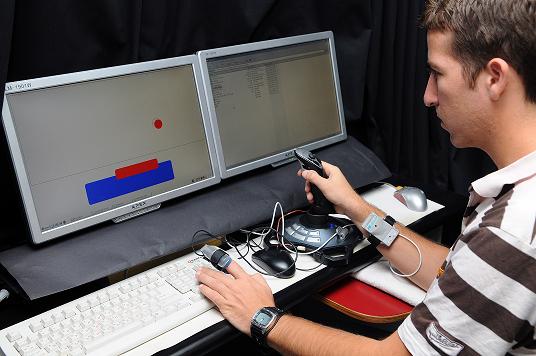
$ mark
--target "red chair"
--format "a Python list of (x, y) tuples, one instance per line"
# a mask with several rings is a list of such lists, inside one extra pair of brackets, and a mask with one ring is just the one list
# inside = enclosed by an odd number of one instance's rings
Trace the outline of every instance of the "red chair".
[(353, 318), (370, 323), (377, 323), (381, 324), (397, 322), (403, 319), (411, 313), (413, 306), (376, 288), (362, 282), (352, 277), (348, 277), (325, 289), (319, 293), (319, 298), (322, 302), (339, 311)]

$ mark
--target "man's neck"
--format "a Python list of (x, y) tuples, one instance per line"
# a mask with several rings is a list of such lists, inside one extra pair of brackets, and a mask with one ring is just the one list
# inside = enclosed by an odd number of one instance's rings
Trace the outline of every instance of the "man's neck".
[(499, 169), (503, 168), (536, 150), (536, 104), (526, 102), (516, 107), (516, 110), (503, 110), (498, 114), (502, 116), (497, 122), (502, 123), (497, 126), (492, 140), (485, 150), (492, 159)]

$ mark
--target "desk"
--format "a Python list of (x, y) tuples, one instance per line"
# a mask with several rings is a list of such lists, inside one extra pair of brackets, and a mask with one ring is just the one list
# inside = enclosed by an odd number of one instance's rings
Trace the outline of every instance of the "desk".
[[(368, 245), (354, 254), (349, 265), (341, 267), (326, 267), (319, 271), (283, 290), (274, 294), (275, 300), (278, 307), (288, 310), (302, 302), (323, 287), (327, 286), (339, 280), (363, 264), (379, 256), (378, 250)], [(466, 203), (466, 199), (456, 194), (439, 190), (430, 186), (422, 187), (428, 198), (443, 205), (443, 209), (436, 211), (407, 226), (415, 231), (423, 234), (438, 227), (442, 227), (442, 243), (449, 244), (458, 235), (462, 216)], [(167, 349), (155, 354), (160, 356), (167, 355), (204, 354), (214, 350), (242, 334), (232, 327), (226, 320), (213, 325)], [(396, 178), (391, 178), (387, 182), (402, 182)], [(365, 190), (374, 187), (369, 185)]]
[[(283, 290), (275, 294), (276, 303), (281, 307), (287, 310), (300, 303), (311, 294), (317, 291), (321, 288), (334, 282), (362, 264), (378, 255), (377, 250), (369, 246), (358, 251), (353, 257), (349, 265), (342, 267), (326, 267)], [(191, 353), (202, 354), (210, 351), (237, 337), (240, 333), (223, 320), (191, 336), (168, 349), (160, 352), (161, 355)], [(466, 203), (463, 198), (444, 192), (436, 192), (425, 189), (429, 198), (440, 203), (446, 207), (425, 217), (410, 225), (416, 231), (424, 232), (457, 218), (462, 213)], [(0, 309), (1, 314), (3, 308), (7, 308), (9, 304), (1, 304)], [(26, 309), (28, 305), (20, 305), (19, 309)], [(50, 305), (45, 308), (50, 309), (56, 305)], [(26, 319), (29, 315), (24, 315), (21, 319)], [(75, 299), (71, 293), (70, 300)], [(214, 310), (208, 313), (216, 313)], [(61, 301), (57, 304), (66, 303)]]

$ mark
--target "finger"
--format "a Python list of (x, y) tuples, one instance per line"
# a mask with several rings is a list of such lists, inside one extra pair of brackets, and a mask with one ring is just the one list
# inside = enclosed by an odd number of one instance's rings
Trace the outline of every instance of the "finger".
[(321, 189), (324, 184), (326, 180), (326, 179), (322, 177), (315, 171), (311, 170), (306, 170), (303, 175), (306, 180), (311, 184), (315, 185)]
[(210, 276), (213, 278), (217, 279), (224, 278), (226, 277), (225, 273), (212, 268), (202, 267), (200, 268), (199, 268), (196, 274), (198, 275), (205, 274)]
[(227, 272), (237, 279), (247, 277), (250, 275), (248, 273), (244, 271), (240, 265), (234, 261), (232, 261), (230, 265), (226, 268)]
[(230, 287), (219, 278), (213, 276), (200, 270), (197, 274), (197, 279), (199, 283), (208, 287), (213, 290), (217, 291), (220, 295), (225, 296), (230, 291)]
[(225, 298), (220, 294), (216, 291), (210, 288), (209, 286), (205, 285), (200, 285), (199, 287), (199, 291), (206, 297), (212, 301), (218, 308), (225, 302)]
[(315, 179), (314, 176), (318, 176), (318, 172), (317, 174), (316, 171), (312, 170), (304, 170), (302, 173), (302, 177), (308, 181), (312, 181)]
[(333, 172), (337, 169), (338, 169), (338, 167), (324, 161), (321, 161), (323, 168), (327, 176), (330, 177)]
[[(203, 267), (197, 271), (196, 276), (199, 281), (204, 280), (214, 283), (218, 283), (228, 288), (231, 288), (234, 279), (231, 275), (215, 270), (211, 268), (207, 268)], [(211, 279), (204, 279), (209, 278)]]

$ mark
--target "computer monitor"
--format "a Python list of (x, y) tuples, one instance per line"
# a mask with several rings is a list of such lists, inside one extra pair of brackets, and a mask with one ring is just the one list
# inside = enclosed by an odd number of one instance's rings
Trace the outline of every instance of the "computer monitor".
[(198, 59), (194, 55), (15, 82), (6, 84), (2, 114), (3, 122), (24, 204), (33, 242), (40, 243), (110, 219), (118, 221), (155, 209), (164, 201), (214, 184), (220, 181), (203, 85), (201, 85)]
[(293, 159), (293, 149), (299, 147), (311, 150), (346, 139), (346, 133), (334, 44), (333, 34), (331, 31), (246, 44), (202, 51), (198, 53), (207, 94), (209, 112), (213, 127), (221, 177), (225, 178), (263, 166)]

